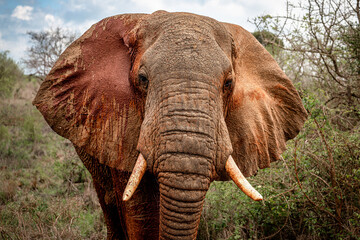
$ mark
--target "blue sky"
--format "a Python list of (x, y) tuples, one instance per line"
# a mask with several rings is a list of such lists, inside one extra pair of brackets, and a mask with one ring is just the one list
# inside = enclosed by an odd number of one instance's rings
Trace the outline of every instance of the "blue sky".
[(160, 9), (172, 12), (177, 11), (191, 12), (211, 17), (221, 21), (234, 23), (244, 27), (250, 31), (254, 31), (254, 26), (247, 21), (264, 14), (285, 14), (286, 5), (285, 0), (0, 0), (0, 51), (9, 50), (11, 56), (15, 61), (20, 62), (25, 56), (27, 47), (29, 49), (29, 39), (26, 33), (29, 31), (40, 31), (60, 27), (75, 32), (80, 36), (85, 31), (93, 24), (106, 17), (123, 13), (151, 13)]

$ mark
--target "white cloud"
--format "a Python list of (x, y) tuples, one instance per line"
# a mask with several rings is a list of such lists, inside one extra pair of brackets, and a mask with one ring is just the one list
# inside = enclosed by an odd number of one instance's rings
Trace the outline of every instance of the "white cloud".
[(0, 33), (0, 51), (3, 51), (8, 50), (9, 52), (9, 56), (15, 60), (15, 61), (19, 62), (22, 57), (24, 57), (24, 52), (26, 51), (27, 41), (25, 38), (17, 38), (16, 40), (16, 44), (13, 43), (13, 41), (7, 40), (4, 39), (1, 32)]
[(3, 40), (3, 36), (1, 32), (0, 33), (0, 51), (10, 50), (8, 49), (11, 47), (11, 43), (10, 42), (5, 40), (4, 38)]
[(26, 6), (18, 5), (14, 10), (11, 16), (18, 19), (27, 21), (31, 20), (32, 16), (33, 7), (29, 6)]
[(55, 17), (54, 16), (50, 14), (46, 14), (44, 18), (45, 18), (45, 21), (50, 22), (55, 22)]
[(68, 22), (64, 25), (69, 31), (76, 32), (76, 33), (81, 35), (87, 30), (94, 24), (99, 20), (91, 19), (90, 20), (82, 21), (84, 22), (80, 23), (74, 21), (70, 21)]
[(166, 4), (161, 0), (154, 0), (150, 1), (146, 0), (131, 0), (131, 2), (138, 6), (138, 9), (142, 9), (142, 11), (148, 12), (152, 12), (158, 10), (165, 10), (165, 6)]
[(264, 0), (251, 1), (243, 0), (211, 0), (197, 1), (185, 0), (181, 1), (177, 0), (154, 0), (150, 1), (146, 0), (130, 0), (134, 7), (133, 8), (141, 10), (141, 12), (152, 12), (158, 10), (165, 10), (171, 12), (190, 12), (211, 17), (217, 20), (227, 22), (234, 23), (243, 26), (249, 30), (253, 30), (254, 26), (247, 21), (251, 20), (255, 17), (264, 14), (275, 14), (284, 13), (286, 4), (284, 0), (272, 0), (274, 1)]
[[(127, 13), (151, 13), (158, 10), (165, 10), (171, 12), (190, 12), (211, 17), (217, 20), (227, 22), (234, 23), (242, 26), (251, 31), (254, 30), (254, 26), (247, 21), (264, 14), (276, 15), (285, 12), (286, 0), (259, 0), (255, 1), (241, 0), (150, 0), (80, 0), (69, 0), (67, 3), (69, 11), (74, 12), (84, 13), (84, 11), (89, 12), (86, 20), (94, 19), (94, 23), (98, 21), (102, 18), (118, 14)], [(79, 22), (79, 19), (72, 19), (72, 21)]]
[(55, 15), (50, 14), (46, 14), (44, 17), (44, 19), (47, 24), (50, 28), (60, 27), (64, 25), (64, 23), (62, 19), (54, 16)]

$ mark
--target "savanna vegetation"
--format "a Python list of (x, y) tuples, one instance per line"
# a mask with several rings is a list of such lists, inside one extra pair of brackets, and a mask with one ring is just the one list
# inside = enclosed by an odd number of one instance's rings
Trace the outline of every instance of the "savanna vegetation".
[[(272, 54), (296, 86), (309, 113), (308, 120), (297, 138), (288, 142), (288, 148), (281, 160), (272, 164), (272, 168), (262, 170), (249, 180), (264, 197), (263, 202), (254, 202), (247, 197), (231, 182), (213, 182), (206, 198), (197, 239), (360, 239), (360, 19), (359, 0), (308, 0), (296, 5), (288, 4), (285, 16), (260, 16), (252, 21), (258, 29), (253, 34)], [(44, 49), (59, 46), (63, 49), (71, 40), (62, 38), (49, 38), (54, 35), (43, 33), (28, 33), (34, 45), (23, 62), (32, 75), (25, 75), (19, 66), (3, 51), (0, 55), (0, 239), (105, 239), (106, 231), (102, 214), (89, 174), (78, 158), (70, 142), (56, 135), (47, 125), (38, 111), (32, 106), (31, 102), (52, 60), (47, 60), (37, 65), (32, 60), (39, 59), (37, 53), (46, 55)], [(48, 52), (53, 60), (62, 50)], [(51, 46), (39, 46), (45, 38)], [(25, 64), (33, 62), (34, 68)], [(59, 28), (58, 36), (64, 36)]]
[(102, 239), (106, 234), (106, 227), (104, 226), (102, 212), (98, 203), (96, 194), (91, 184), (91, 177), (78, 158), (70, 142), (55, 134), (45, 122), (42, 116), (31, 103), (40, 84), (38, 78), (24, 75), (15, 62), (8, 57), (6, 52), (0, 52), (0, 177), (0, 239)]

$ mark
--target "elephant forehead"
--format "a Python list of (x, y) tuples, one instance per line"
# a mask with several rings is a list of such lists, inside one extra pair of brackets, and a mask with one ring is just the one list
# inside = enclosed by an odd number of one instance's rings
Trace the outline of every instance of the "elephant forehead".
[(199, 48), (199, 46), (215, 44), (219, 46), (228, 56), (231, 56), (231, 45), (232, 39), (229, 33), (220, 22), (208, 17), (186, 13), (172, 13), (163, 12), (152, 14), (147, 20), (142, 23), (140, 34), (144, 40), (144, 47), (148, 48), (156, 42), (162, 42), (162, 44), (175, 45), (181, 47), (185, 44), (191, 45), (193, 47)]
[(185, 71), (196, 72), (200, 74), (205, 74), (213, 77), (213, 79), (217, 79), (221, 78), (223, 74), (231, 69), (231, 50), (225, 52), (222, 47), (209, 32), (204, 31), (186, 26), (186, 27), (174, 29), (170, 29), (159, 35), (149, 48), (144, 50), (143, 61), (143, 65), (147, 65), (153, 75), (157, 75), (163, 72), (171, 73), (172, 72)]

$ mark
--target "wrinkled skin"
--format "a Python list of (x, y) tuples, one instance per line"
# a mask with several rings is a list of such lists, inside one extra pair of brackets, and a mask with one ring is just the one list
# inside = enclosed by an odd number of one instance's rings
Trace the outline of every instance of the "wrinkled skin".
[[(108, 239), (195, 239), (205, 195), (212, 180), (229, 180), (224, 165), (231, 154), (236, 164), (245, 176), (251, 176), (260, 168), (269, 167), (270, 162), (278, 160), (285, 147), (285, 142), (297, 135), (306, 118), (306, 113), (294, 87), (269, 54), (250, 34), (239, 26), (219, 22), (211, 18), (185, 13), (169, 13), (161, 11), (150, 14), (133, 14), (116, 16), (105, 19), (94, 25), (64, 52), (42, 85), (34, 102), (54, 131), (72, 141), (78, 154), (91, 174), (108, 227)], [(122, 201), (122, 195), (139, 153), (143, 155), (147, 163), (147, 170), (137, 190), (128, 202)]]

